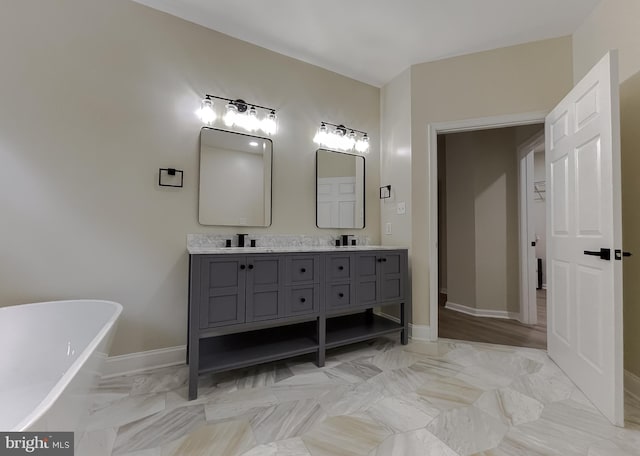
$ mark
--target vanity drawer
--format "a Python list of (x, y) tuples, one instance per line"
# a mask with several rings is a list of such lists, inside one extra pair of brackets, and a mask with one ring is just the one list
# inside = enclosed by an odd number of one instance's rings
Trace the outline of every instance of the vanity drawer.
[(286, 262), (286, 271), (285, 280), (288, 285), (293, 285), (307, 283), (319, 283), (319, 269), (320, 260), (319, 255), (308, 255), (302, 256), (292, 255), (287, 257)]
[(351, 279), (353, 272), (353, 265), (354, 263), (353, 254), (335, 253), (337, 254), (330, 254), (326, 255), (325, 263), (326, 273), (325, 277), (327, 282), (348, 281)]
[(325, 304), (327, 311), (341, 309), (349, 307), (352, 303), (352, 285), (349, 283), (338, 283), (334, 284), (326, 284)]
[(304, 315), (307, 314), (319, 313), (320, 304), (319, 293), (319, 285), (314, 285), (312, 286), (298, 286), (288, 287), (288, 290), (286, 294), (285, 313), (286, 316)]

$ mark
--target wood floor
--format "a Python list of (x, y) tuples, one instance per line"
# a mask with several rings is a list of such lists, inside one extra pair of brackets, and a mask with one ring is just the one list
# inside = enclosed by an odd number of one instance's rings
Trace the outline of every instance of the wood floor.
[[(544, 349), (546, 349), (547, 322), (546, 311), (546, 290), (537, 290), (538, 324), (534, 325), (525, 325), (515, 320), (480, 317), (476, 317), (448, 309), (439, 305), (438, 337), (508, 345)], [(446, 301), (446, 295), (441, 295), (440, 300)]]

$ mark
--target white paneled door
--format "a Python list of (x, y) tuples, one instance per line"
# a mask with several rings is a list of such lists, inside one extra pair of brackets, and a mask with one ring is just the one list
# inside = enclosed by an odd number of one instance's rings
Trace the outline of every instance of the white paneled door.
[(623, 406), (622, 248), (619, 107), (617, 51), (611, 51), (587, 74), (547, 117), (545, 122), (547, 195), (548, 321), (548, 354), (611, 422), (624, 426)]

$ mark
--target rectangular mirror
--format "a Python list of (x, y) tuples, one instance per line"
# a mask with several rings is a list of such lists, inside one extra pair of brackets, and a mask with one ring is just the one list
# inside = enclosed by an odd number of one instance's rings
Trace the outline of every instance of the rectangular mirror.
[(263, 227), (271, 225), (271, 187), (272, 165), (272, 143), (270, 139), (205, 127), (201, 129), (200, 160), (199, 210), (199, 223), (203, 225), (242, 226), (252, 226)]
[(316, 224), (318, 228), (341, 228), (362, 229), (365, 225), (364, 197), (365, 181), (365, 157), (327, 150), (319, 149), (316, 154)]

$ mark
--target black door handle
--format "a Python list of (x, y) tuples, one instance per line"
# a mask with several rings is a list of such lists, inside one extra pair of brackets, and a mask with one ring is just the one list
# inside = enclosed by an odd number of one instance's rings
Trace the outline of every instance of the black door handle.
[(630, 252), (624, 252), (619, 249), (616, 249), (615, 252), (615, 259), (617, 260), (621, 260), (623, 256), (624, 257), (628, 257), (632, 256), (632, 253)]
[(306, 271), (306, 269), (305, 268), (301, 268), (300, 271), (301, 273), (305, 273)]
[(606, 248), (601, 248), (600, 251), (584, 251), (584, 255), (597, 256), (603, 260), (610, 261), (611, 259), (611, 250)]
[(343, 270), (344, 268), (344, 266), (339, 266), (338, 268), (339, 270)]
[(340, 298), (344, 297), (344, 294), (343, 293), (339, 293), (338, 295)]
[(254, 265), (250, 264), (252, 265), (249, 265), (248, 267), (250, 270), (254, 268)]
[(301, 303), (303, 303), (307, 300), (303, 297), (301, 297), (300, 300)]
[(243, 264), (241, 266), (240, 264), (240, 269), (243, 270), (247, 267)]

